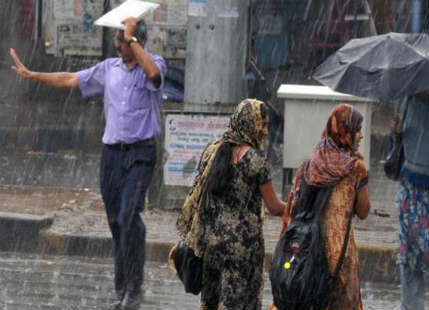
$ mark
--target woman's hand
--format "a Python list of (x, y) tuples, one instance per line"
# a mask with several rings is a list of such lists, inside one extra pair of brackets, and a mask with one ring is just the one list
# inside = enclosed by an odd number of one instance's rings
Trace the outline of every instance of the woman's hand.
[(363, 219), (367, 218), (371, 208), (371, 205), (369, 195), (369, 190), (368, 185), (364, 185), (364, 186), (357, 190), (357, 199), (355, 207), (355, 212), (359, 218), (359, 219), (363, 220)]
[(177, 245), (176, 245), (172, 247), (169, 253), (168, 258), (170, 260), (174, 260), (175, 253)]
[(395, 116), (391, 121), (390, 123), (390, 127), (392, 134), (397, 135), (401, 134), (402, 132), (402, 124), (400, 119), (399, 116)]
[(172, 247), (168, 255), (168, 265), (170, 270), (175, 274), (177, 274), (177, 270), (175, 266), (174, 260), (177, 243), (176, 245)]
[(390, 125), (390, 127), (393, 138), (393, 142), (395, 143), (399, 143), (401, 141), (402, 133), (402, 123), (399, 117), (400, 116), (396, 116), (391, 120)]
[(265, 203), (269, 211), (272, 215), (278, 216), (282, 216), (286, 205), (286, 203), (277, 198), (274, 187), (272, 181), (269, 182), (260, 186), (259, 188)]

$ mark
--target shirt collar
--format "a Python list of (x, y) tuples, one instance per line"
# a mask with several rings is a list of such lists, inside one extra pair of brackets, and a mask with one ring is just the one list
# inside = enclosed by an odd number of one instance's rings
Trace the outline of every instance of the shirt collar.
[(135, 64), (132, 68), (128, 68), (124, 62), (123, 62), (122, 58), (118, 57), (117, 57), (113, 63), (113, 66), (118, 67), (119, 67), (125, 71), (130, 72), (134, 70), (138, 65), (138, 63)]

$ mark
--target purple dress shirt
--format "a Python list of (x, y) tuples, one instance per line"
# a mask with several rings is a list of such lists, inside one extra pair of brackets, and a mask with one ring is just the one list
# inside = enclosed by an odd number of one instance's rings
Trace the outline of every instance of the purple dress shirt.
[(104, 110), (106, 122), (104, 133), (102, 140), (103, 144), (127, 143), (131, 143), (153, 137), (159, 133), (161, 125), (160, 116), (160, 106), (162, 102), (162, 92), (166, 67), (164, 59), (156, 54), (151, 56), (161, 73), (161, 86), (158, 88), (148, 79), (143, 71), (137, 63), (132, 69), (128, 69), (121, 58), (109, 58), (87, 69), (77, 72), (78, 80), (78, 84), (83, 96), (88, 97), (104, 94)]

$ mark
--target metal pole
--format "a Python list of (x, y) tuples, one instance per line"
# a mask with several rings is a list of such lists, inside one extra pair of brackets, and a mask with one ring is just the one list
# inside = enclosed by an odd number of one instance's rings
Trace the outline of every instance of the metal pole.
[(412, 5), (412, 29), (411, 29), (413, 33), (418, 33), (421, 31), (422, 25), (422, 14), (423, 4), (421, 0), (413, 0)]
[(187, 52), (185, 78), (185, 103), (198, 104), (229, 103), (237, 103), (247, 95), (247, 84), (244, 78), (247, 54), (248, 30), (248, 16), (249, 4), (248, 0), (190, 0), (188, 10)]

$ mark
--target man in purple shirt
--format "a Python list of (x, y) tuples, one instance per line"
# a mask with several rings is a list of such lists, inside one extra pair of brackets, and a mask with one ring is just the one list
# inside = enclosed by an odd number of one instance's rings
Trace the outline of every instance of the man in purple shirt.
[(27, 69), (20, 61), (15, 51), (11, 48), (10, 53), (15, 63), (12, 69), (22, 77), (34, 80), (57, 88), (79, 88), (84, 97), (103, 95), (106, 124), (102, 140), (103, 147), (100, 170), (100, 178), (101, 192), (105, 206), (113, 241), (115, 268), (115, 288), (118, 300), (112, 305), (112, 309), (137, 310), (142, 300), (141, 286), (143, 282), (144, 251), (145, 245), (145, 226), (138, 213), (144, 209), (145, 195), (152, 176), (156, 159), (156, 147), (154, 137), (160, 132), (160, 109), (164, 76), (166, 72), (165, 62), (162, 57), (150, 54), (143, 49), (146, 38), (145, 22), (139, 22), (134, 18), (128, 18), (123, 21), (126, 30), (116, 32), (115, 46), (120, 57), (107, 59), (88, 69), (73, 73), (66, 72), (50, 73), (33, 72)]

